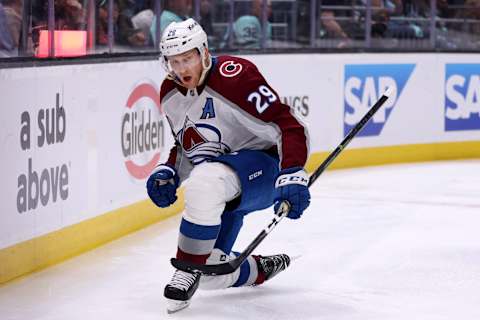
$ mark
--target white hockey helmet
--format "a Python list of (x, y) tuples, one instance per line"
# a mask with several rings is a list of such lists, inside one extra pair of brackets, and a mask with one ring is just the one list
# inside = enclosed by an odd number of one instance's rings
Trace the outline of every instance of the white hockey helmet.
[(168, 62), (168, 57), (174, 55), (182, 54), (193, 49), (197, 49), (201, 57), (203, 67), (203, 71), (200, 79), (200, 83), (202, 82), (206, 73), (211, 66), (211, 58), (209, 55), (207, 60), (205, 54), (205, 49), (208, 49), (208, 42), (207, 35), (201, 26), (193, 19), (191, 18), (181, 22), (173, 22), (168, 25), (164, 31), (161, 38), (160, 45), (161, 58), (165, 69), (171, 76), (175, 77), (171, 68)]

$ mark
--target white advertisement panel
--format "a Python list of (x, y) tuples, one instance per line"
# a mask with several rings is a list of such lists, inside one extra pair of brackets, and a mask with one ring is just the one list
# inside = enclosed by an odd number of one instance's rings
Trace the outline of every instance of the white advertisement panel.
[[(159, 87), (165, 75), (158, 60), (149, 61), (11, 69), (0, 69), (0, 92), (2, 107), (0, 122), (0, 137), (2, 151), (0, 175), (3, 179), (0, 196), (0, 249), (24, 241), (145, 199), (145, 179), (155, 164), (166, 159), (173, 140), (159, 104)], [(387, 87), (392, 87), (394, 94), (353, 141), (349, 148), (376, 147), (415, 144), (480, 140), (480, 54), (299, 54), (295, 55), (259, 55), (246, 57), (255, 63), (284, 102), (291, 105), (310, 130), (310, 153), (333, 150)]]
[(359, 54), (277, 55), (253, 56), (249, 57), (258, 64), (260, 70), (264, 70), (267, 78), (280, 95), (302, 95), (308, 97), (308, 114), (303, 116), (309, 128), (311, 140), (311, 148), (313, 152), (326, 151), (333, 149), (390, 85), (393, 89), (393, 95), (380, 110), (351, 144), (350, 148), (445, 142), (480, 140), (480, 54), (417, 54)]
[(0, 127), (3, 154), (0, 174), (3, 178), (1, 198), (0, 249), (62, 228), (146, 198), (144, 181), (147, 174), (160, 159), (165, 160), (172, 141), (159, 104), (159, 86), (165, 75), (157, 61), (113, 64), (99, 64), (0, 70), (1, 93), (3, 106)]
[(341, 107), (341, 88), (342, 76), (341, 69), (343, 55), (308, 55), (272, 55), (250, 56), (246, 57), (255, 63), (266, 79), (281, 97), (282, 101), (293, 107), (297, 115), (302, 119), (309, 129), (311, 152), (316, 152), (337, 146), (340, 133), (338, 127), (342, 120)]
[[(373, 55), (367, 55), (360, 57), (352, 57), (345, 62), (344, 69), (342, 109), (344, 113), (343, 133), (348, 132), (388, 86), (393, 87), (393, 95), (379, 112), (353, 142), (351, 147), (361, 147), (395, 145), (418, 143), (428, 143), (453, 140), (446, 139), (442, 125), (442, 74), (436, 55), (407, 54), (383, 56), (381, 62)], [(466, 139), (472, 137), (468, 135), (464, 135)], [(431, 91), (435, 88), (435, 93)]]

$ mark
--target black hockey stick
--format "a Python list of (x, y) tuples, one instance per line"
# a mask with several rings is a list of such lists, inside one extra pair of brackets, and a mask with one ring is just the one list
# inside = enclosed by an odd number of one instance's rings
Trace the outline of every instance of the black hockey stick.
[[(257, 236), (238, 257), (225, 263), (208, 265), (195, 264), (173, 258), (171, 260), (171, 264), (178, 269), (189, 272), (199, 272), (205, 275), (224, 275), (234, 272), (246, 259), (263, 240), (289, 212), (290, 206), (287, 201), (283, 201), (272, 220)], [(385, 92), (374, 105), (352, 129), (343, 140), (336, 148), (323, 162), (314, 172), (310, 177), (308, 187), (310, 187), (325, 170), (367, 123), (385, 102), (391, 94), (391, 88), (388, 88)]]

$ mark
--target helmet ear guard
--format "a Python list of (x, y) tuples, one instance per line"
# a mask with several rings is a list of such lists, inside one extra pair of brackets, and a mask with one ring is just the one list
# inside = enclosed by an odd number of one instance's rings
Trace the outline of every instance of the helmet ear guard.
[(174, 80), (177, 78), (170, 66), (168, 62), (168, 57), (184, 53), (196, 48), (200, 55), (203, 68), (199, 83), (200, 85), (202, 83), (208, 70), (209, 70), (212, 64), (211, 58), (208, 52), (208, 42), (207, 35), (200, 25), (196, 21), (191, 18), (181, 22), (171, 22), (164, 31), (161, 38), (160, 46), (162, 65), (167, 72)]

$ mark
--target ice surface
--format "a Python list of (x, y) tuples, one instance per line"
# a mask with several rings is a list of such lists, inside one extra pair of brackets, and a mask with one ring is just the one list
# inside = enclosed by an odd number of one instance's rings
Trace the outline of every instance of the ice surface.
[[(256, 251), (265, 254), (284, 252), (293, 255), (301, 255), (288, 270), (264, 285), (253, 288), (239, 288), (210, 292), (198, 291), (189, 308), (171, 316), (166, 313), (166, 303), (162, 296), (164, 286), (173, 273), (168, 260), (176, 251), (178, 216), (128, 236), (61, 264), (12, 282), (0, 287), (0, 320), (22, 319), (29, 320), (57, 319), (61, 320), (134, 319), (329, 319), (369, 320), (416, 319), (480, 320), (480, 161), (473, 160), (387, 166), (326, 172), (317, 181), (312, 189), (312, 205), (299, 221), (283, 220)], [(249, 215), (235, 248), (242, 250), (271, 218), (272, 209)]]

